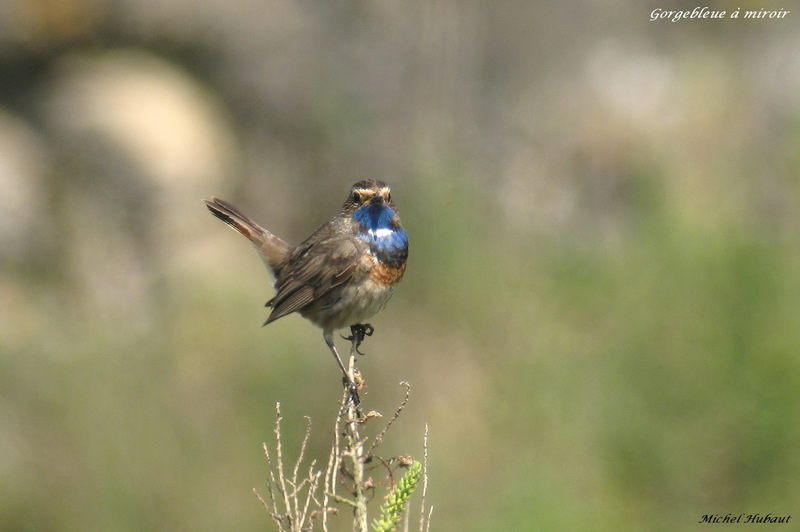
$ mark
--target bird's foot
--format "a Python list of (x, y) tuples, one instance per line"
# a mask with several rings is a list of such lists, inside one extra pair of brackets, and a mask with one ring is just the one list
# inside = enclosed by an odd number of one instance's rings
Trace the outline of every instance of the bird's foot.
[(372, 336), (375, 328), (368, 323), (366, 324), (356, 324), (351, 326), (351, 336), (345, 337), (343, 336), (344, 339), (352, 342), (351, 355), (357, 354), (364, 355), (359, 349), (361, 344), (367, 336)]

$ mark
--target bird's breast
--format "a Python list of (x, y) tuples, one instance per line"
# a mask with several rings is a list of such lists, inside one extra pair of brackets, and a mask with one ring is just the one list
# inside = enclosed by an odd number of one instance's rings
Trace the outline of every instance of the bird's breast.
[(381, 260), (375, 255), (370, 255), (371, 262), (370, 279), (379, 286), (389, 287), (399, 283), (404, 274), (406, 267), (406, 263), (404, 259), (396, 265), (389, 264)]
[(376, 229), (371, 229), (360, 234), (361, 239), (367, 244), (370, 254), (381, 267), (399, 271), (399, 276), (402, 277), (402, 270), (404, 270), (408, 254), (408, 238), (404, 230), (400, 229), (380, 228)]

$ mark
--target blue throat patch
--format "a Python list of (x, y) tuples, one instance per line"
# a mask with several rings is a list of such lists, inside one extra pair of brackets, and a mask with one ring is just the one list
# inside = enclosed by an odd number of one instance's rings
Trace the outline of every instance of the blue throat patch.
[(408, 238), (406, 233), (398, 224), (394, 222), (395, 214), (393, 210), (384, 204), (369, 204), (361, 207), (352, 214), (353, 219), (360, 224), (362, 229), (359, 233), (359, 237), (369, 244), (371, 250), (382, 263), (394, 267), (400, 267), (405, 262), (408, 252)]

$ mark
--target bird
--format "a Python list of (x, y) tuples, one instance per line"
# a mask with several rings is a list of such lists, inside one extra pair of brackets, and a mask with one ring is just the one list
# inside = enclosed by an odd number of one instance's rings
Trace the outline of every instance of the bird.
[(211, 213), (250, 240), (258, 252), (270, 275), (276, 295), (265, 304), (271, 310), (263, 326), (296, 312), (322, 329), (324, 340), (342, 372), (352, 400), (357, 404), (360, 377), (349, 372), (342, 361), (333, 340), (334, 331), (350, 326), (351, 336), (344, 338), (352, 341), (351, 355), (358, 353), (361, 342), (375, 330), (367, 321), (384, 308), (394, 293), (406, 270), (409, 242), (408, 236), (402, 225), (388, 185), (381, 180), (360, 180), (351, 186), (347, 198), (339, 212), (298, 245), (293, 246), (253, 221), (228, 202), (216, 197), (204, 201)]

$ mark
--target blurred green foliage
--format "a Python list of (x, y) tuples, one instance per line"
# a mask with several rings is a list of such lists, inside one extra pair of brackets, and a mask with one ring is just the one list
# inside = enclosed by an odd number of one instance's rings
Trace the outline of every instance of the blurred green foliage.
[(178, 17), (181, 2), (164, 2), (160, 9), (132, 1), (63, 3), (62, 10), (33, 10), (47, 2), (4, 2), (0, 11), (18, 15), (0, 27), (0, 181), (7, 211), (0, 233), (0, 530), (269, 530), (272, 524), (251, 490), (262, 487), (267, 470), (260, 444), (272, 436), (274, 403), (281, 401), (289, 462), (310, 415), (314, 427), (308, 455), (326, 460), (341, 383), (318, 330), (295, 316), (260, 329), (270, 291), (263, 269), (246, 242), (205, 213), (200, 197), (223, 196), (281, 236), (297, 243), (337, 210), (351, 182), (371, 176), (388, 180), (412, 242), (407, 276), (365, 345), (366, 405), (389, 415), (403, 396), (400, 380), (412, 383), (412, 400), (379, 453), (422, 455), (423, 426), (430, 425), (430, 504), (434, 505), (432, 530), (674, 530), (691, 528), (705, 513), (792, 513), (800, 487), (800, 230), (800, 116), (797, 21), (653, 23), (637, 3), (623, 0), (603, 7), (551, 1), (528, 7), (479, 2), (331, 3), (199, 3), (198, 11)]

